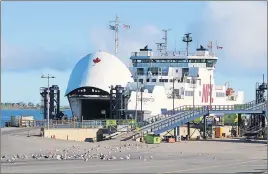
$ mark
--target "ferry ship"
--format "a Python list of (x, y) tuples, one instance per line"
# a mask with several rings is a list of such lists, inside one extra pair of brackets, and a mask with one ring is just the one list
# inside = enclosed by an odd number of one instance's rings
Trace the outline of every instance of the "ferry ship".
[(133, 110), (141, 110), (148, 111), (150, 115), (155, 115), (167, 110), (171, 110), (174, 108), (185, 105), (199, 106), (214, 105), (225, 105), (244, 104), (244, 91), (236, 91), (226, 83), (222, 85), (215, 85), (214, 72), (216, 68), (218, 58), (215, 52), (212, 52), (212, 42), (209, 42), (208, 49), (201, 45), (197, 48), (195, 53), (190, 54), (188, 51), (188, 45), (192, 40), (190, 33), (185, 34), (183, 40), (187, 45), (187, 51), (182, 52), (182, 51), (173, 52), (167, 51), (167, 35), (165, 32), (164, 43), (157, 43), (157, 52), (154, 56), (152, 48), (151, 50), (146, 46), (138, 52), (133, 52), (130, 58), (132, 61), (132, 65), (130, 69), (135, 82), (130, 84), (129, 86), (132, 90), (128, 105), (128, 109)]
[(116, 119), (111, 114), (111, 86), (120, 85), (127, 91), (128, 95), (126, 99), (125, 115), (136, 117), (139, 113), (143, 113), (141, 119), (147, 119), (147, 118), (184, 105), (198, 106), (217, 105), (231, 105), (244, 103), (244, 92), (233, 89), (225, 84), (216, 86), (214, 78), (214, 72), (216, 68), (218, 58), (212, 50), (213, 47), (211, 41), (207, 48), (201, 45), (197, 48), (195, 53), (188, 53), (188, 46), (192, 39), (190, 33), (185, 34), (183, 41), (186, 43), (186, 51), (168, 51), (167, 44), (167, 30), (165, 30), (164, 43), (157, 43), (157, 51), (153, 54), (153, 50), (146, 46), (138, 51), (131, 54), (132, 67), (127, 67), (118, 57), (102, 51), (91, 53), (82, 58), (75, 66), (71, 74), (66, 91), (66, 95), (69, 101), (73, 115), (83, 120), (104, 119)]

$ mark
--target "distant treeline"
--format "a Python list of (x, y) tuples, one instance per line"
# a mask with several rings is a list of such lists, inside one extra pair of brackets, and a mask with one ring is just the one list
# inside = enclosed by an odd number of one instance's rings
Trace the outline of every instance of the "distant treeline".
[[(39, 104), (35, 104), (31, 102), (27, 103), (21, 102), (17, 103), (1, 103), (1, 109), (41, 109), (42, 106)], [(61, 106), (61, 109), (70, 109), (70, 107), (68, 106)]]

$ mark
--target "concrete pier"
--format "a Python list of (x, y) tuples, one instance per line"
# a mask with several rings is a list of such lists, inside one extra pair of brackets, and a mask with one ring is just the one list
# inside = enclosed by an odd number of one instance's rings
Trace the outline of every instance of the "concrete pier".
[[(117, 152), (111, 151), (111, 154), (118, 158), (115, 160), (111, 160), (89, 159), (87, 162), (81, 159), (73, 160), (58, 160), (54, 159), (34, 160), (35, 159), (20, 160), (10, 163), (5, 159), (1, 159), (1, 172), (6, 173), (77, 173), (81, 172), (92, 173), (178, 173), (220, 173), (224, 171), (224, 173), (248, 173), (263, 172), (266, 168), (266, 144), (263, 142), (245, 142), (241, 140), (222, 139), (207, 141), (188, 141), (180, 143), (176, 143), (146, 144), (138, 142), (130, 141), (123, 142), (118, 140), (111, 140), (94, 143), (70, 141), (47, 138), (38, 137), (40, 130), (30, 129), (30, 137), (28, 137), (28, 129), (6, 130), (1, 132), (1, 156), (6, 155), (11, 158), (15, 154), (27, 154), (30, 158), (32, 153), (47, 153), (50, 148), (54, 153), (57, 149), (60, 153), (64, 149), (70, 149), (74, 148), (83, 151), (100, 146), (98, 152), (94, 151), (91, 153), (108, 153), (107, 147), (122, 147), (121, 152)], [(127, 161), (124, 157), (130, 154), (131, 158)], [(145, 146), (142, 148), (136, 148), (136, 144)], [(123, 145), (132, 144), (128, 149)], [(122, 161), (120, 157), (124, 158)]]

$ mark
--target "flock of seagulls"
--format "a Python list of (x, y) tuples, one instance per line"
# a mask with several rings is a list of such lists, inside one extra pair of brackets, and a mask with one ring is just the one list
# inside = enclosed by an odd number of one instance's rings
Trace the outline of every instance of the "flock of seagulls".
[[(59, 149), (54, 149), (56, 150), (49, 149), (45, 151), (40, 149), (39, 153), (35, 153), (27, 156), (28, 155), (21, 155), (17, 154), (12, 156), (8, 158), (7, 154), (1, 157), (1, 161), (4, 160), (11, 163), (16, 161), (23, 160), (44, 160), (48, 159), (61, 160), (83, 160), (87, 162), (87, 161), (91, 159), (108, 160), (124, 160), (137, 159), (137, 156), (136, 158), (131, 156), (130, 154), (124, 155), (126, 151), (127, 153), (130, 149), (134, 149), (136, 148), (138, 152), (138, 150), (143, 148), (148, 151), (149, 146), (136, 144), (125, 144), (125, 145), (117, 147), (107, 146), (102, 147), (99, 145), (94, 145), (94, 147), (87, 149), (82, 149), (79, 147), (72, 146), (71, 148), (61, 150)], [(149, 159), (153, 159), (153, 156), (139, 156), (138, 159), (142, 159), (145, 161)], [(151, 149), (156, 147), (152, 147), (149, 149)], [(102, 149), (105, 152), (101, 152)]]
[[(79, 147), (71, 146), (73, 147), (65, 149), (59, 150), (61, 149), (55, 149), (41, 150), (37, 153), (31, 154), (27, 156), (26, 154), (21, 155), (17, 154), (10, 157), (6, 155), (5, 155), (1, 157), (1, 161), (4, 160), (9, 163), (13, 163), (20, 160), (75, 160), (82, 160), (86, 162), (90, 160), (98, 159), (99, 160), (126, 160), (137, 159), (145, 161), (154, 159), (154, 157), (149, 155), (148, 156), (142, 155), (137, 157), (135, 154), (131, 155), (130, 153), (133, 153), (133, 148), (137, 152), (142, 150), (142, 149), (147, 152), (152, 149), (160, 146), (156, 146), (150, 147), (149, 145), (141, 144), (125, 144), (117, 147), (107, 146), (94, 145), (94, 147), (87, 149), (82, 149)], [(202, 155), (200, 152), (198, 155)], [(216, 157), (212, 158), (216, 160)], [(182, 150), (180, 153), (183, 154)], [(210, 155), (210, 153), (207, 154)]]

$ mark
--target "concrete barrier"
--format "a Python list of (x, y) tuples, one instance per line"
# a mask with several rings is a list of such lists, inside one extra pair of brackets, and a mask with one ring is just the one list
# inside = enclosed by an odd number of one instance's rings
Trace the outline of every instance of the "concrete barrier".
[(96, 139), (97, 135), (98, 134), (102, 134), (103, 130), (98, 128), (65, 128), (67, 129), (62, 128), (58, 129), (53, 128), (48, 130), (44, 129), (44, 137), (49, 138), (53, 137), (51, 138), (66, 140), (77, 141), (81, 141), (86, 142), (90, 139)]

